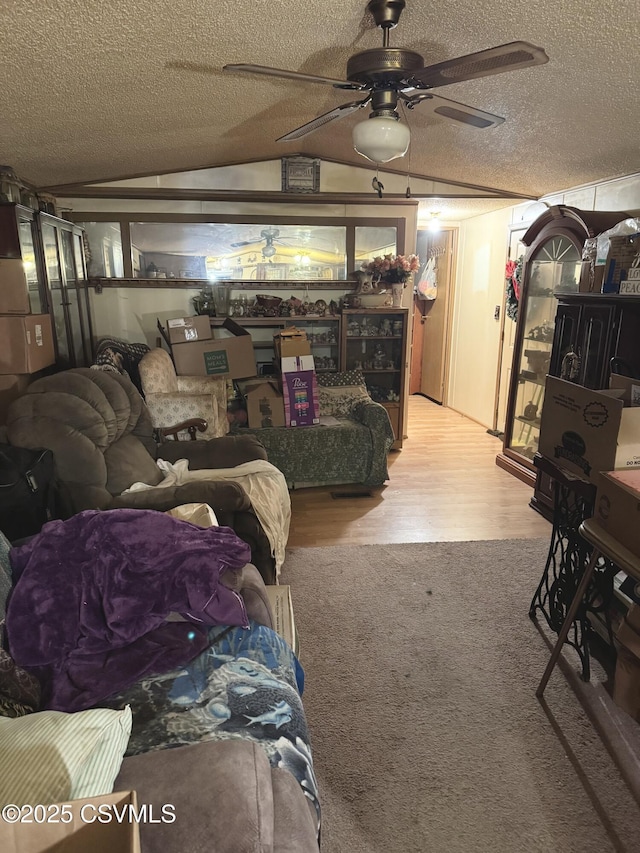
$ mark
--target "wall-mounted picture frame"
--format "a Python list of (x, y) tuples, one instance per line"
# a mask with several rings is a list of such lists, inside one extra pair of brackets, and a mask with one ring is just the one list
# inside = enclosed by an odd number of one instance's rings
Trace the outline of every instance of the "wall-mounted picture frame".
[(297, 157), (283, 157), (281, 161), (282, 183), (282, 192), (289, 193), (318, 193), (320, 189), (320, 159)]

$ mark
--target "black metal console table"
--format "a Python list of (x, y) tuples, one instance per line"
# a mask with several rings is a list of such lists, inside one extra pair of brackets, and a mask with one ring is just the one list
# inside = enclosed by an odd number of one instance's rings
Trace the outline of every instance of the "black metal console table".
[[(539, 612), (553, 631), (559, 634), (589, 561), (593, 547), (578, 531), (581, 523), (593, 515), (596, 490), (594, 485), (572, 477), (545, 457), (536, 453), (533, 464), (552, 478), (554, 483), (554, 508), (552, 534), (547, 558), (542, 577), (530, 604), (529, 615), (535, 621)], [(613, 595), (613, 578), (619, 569), (601, 553), (597, 559), (592, 578), (579, 605), (565, 641), (575, 649), (581, 661), (583, 681), (590, 680), (590, 658), (589, 643), (595, 633), (589, 618), (589, 612), (603, 617), (611, 648), (615, 651), (608, 607)]]

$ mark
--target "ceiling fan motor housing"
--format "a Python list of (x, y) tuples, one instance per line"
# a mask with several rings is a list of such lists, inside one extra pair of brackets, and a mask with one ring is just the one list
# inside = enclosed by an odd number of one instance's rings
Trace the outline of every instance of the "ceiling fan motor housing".
[(370, 86), (391, 86), (399, 88), (412, 77), (412, 73), (424, 69), (424, 61), (422, 56), (416, 52), (407, 49), (383, 47), (371, 49), (357, 53), (348, 59), (346, 76), (349, 81), (366, 84)]
[(367, 8), (374, 18), (376, 26), (387, 29), (395, 27), (398, 23), (401, 14), (404, 9), (406, 4), (405, 0), (369, 0)]

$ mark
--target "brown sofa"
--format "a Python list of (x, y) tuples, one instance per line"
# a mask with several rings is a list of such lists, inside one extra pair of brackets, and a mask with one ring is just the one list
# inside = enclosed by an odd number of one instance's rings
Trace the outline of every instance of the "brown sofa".
[[(288, 770), (270, 765), (266, 752), (253, 741), (234, 739), (193, 744), (176, 748), (151, 751), (124, 759), (114, 790), (136, 790), (139, 803), (153, 804), (153, 813), (160, 816), (163, 805), (170, 804), (175, 807), (176, 822), (158, 824), (144, 823), (140, 825), (142, 853), (295, 853), (318, 853), (318, 842), (316, 838), (317, 813), (310, 800), (305, 797), (299, 784)], [(230, 573), (222, 579), (242, 594), (250, 618), (262, 625), (273, 628), (273, 618), (261, 578), (252, 566), (248, 566), (236, 577)]]
[[(193, 736), (199, 741), (171, 748), (157, 736), (153, 713), (158, 710), (158, 692), (150, 703), (125, 700), (132, 708), (135, 728), (153, 733), (144, 751), (125, 757), (114, 786), (115, 791), (136, 790), (139, 805), (145, 804), (155, 820), (140, 823), (141, 853), (318, 853), (319, 808), (310, 786), (295, 777), (293, 770), (299, 775), (299, 760), (282, 760), (287, 739), (277, 740), (282, 729), (270, 725), (261, 744), (259, 727), (243, 728), (241, 732), (217, 740), (214, 726), (209, 734), (207, 725)], [(273, 628), (273, 617), (262, 578), (253, 566), (247, 564), (241, 571), (224, 573), (220, 580), (243, 597), (251, 626), (247, 634)], [(0, 621), (4, 616), (4, 610), (12, 585), (8, 542), (0, 533)], [(171, 806), (175, 821), (162, 822), (163, 806)], [(122, 707), (122, 696), (99, 704), (111, 707)], [(245, 667), (253, 661), (244, 656), (231, 661)], [(182, 722), (181, 737), (187, 742), (191, 736)], [(180, 702), (180, 717), (184, 718), (189, 707)], [(274, 667), (273, 678), (282, 679), (282, 672)], [(261, 642), (273, 645), (269, 633)], [(298, 757), (307, 756), (310, 763), (310, 753), (301, 750)], [(127, 696), (137, 689), (133, 684)], [(189, 719), (202, 719), (199, 714)]]
[(162, 489), (122, 493), (137, 481), (155, 486), (162, 478), (155, 461), (159, 457), (171, 462), (187, 457), (190, 469), (226, 468), (257, 459), (267, 459), (266, 451), (260, 442), (253, 436), (234, 437), (227, 436), (206, 441), (157, 443), (147, 407), (128, 376), (86, 368), (79, 368), (47, 376), (32, 383), (25, 394), (12, 403), (7, 414), (6, 432), (10, 443), (19, 447), (51, 449), (54, 455), (56, 474), (64, 490), (70, 515), (86, 509), (138, 508), (165, 511), (182, 504), (207, 502), (213, 509), (220, 525), (231, 527), (251, 548), (251, 560), (267, 583), (275, 583), (275, 564), (268, 539), (242, 486), (232, 481), (199, 481)]

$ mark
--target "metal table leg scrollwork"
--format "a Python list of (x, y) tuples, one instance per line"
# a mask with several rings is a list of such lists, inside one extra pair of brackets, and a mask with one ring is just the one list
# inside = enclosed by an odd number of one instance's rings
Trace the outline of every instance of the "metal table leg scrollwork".
[[(534, 621), (540, 612), (553, 632), (559, 633), (589, 561), (593, 546), (579, 534), (580, 523), (592, 516), (595, 488), (590, 484), (565, 478), (560, 471), (550, 472), (547, 466), (555, 467), (547, 459), (539, 463), (554, 479), (554, 510), (552, 534), (547, 558), (542, 577), (530, 604), (529, 615)], [(613, 593), (613, 579), (618, 569), (606, 558), (599, 554), (592, 578), (578, 608), (565, 642), (574, 648), (581, 660), (582, 678), (587, 682), (590, 678), (590, 661), (589, 642), (595, 632), (588, 613), (598, 614), (603, 620), (608, 634), (610, 646), (614, 648), (609, 612), (609, 607)]]

